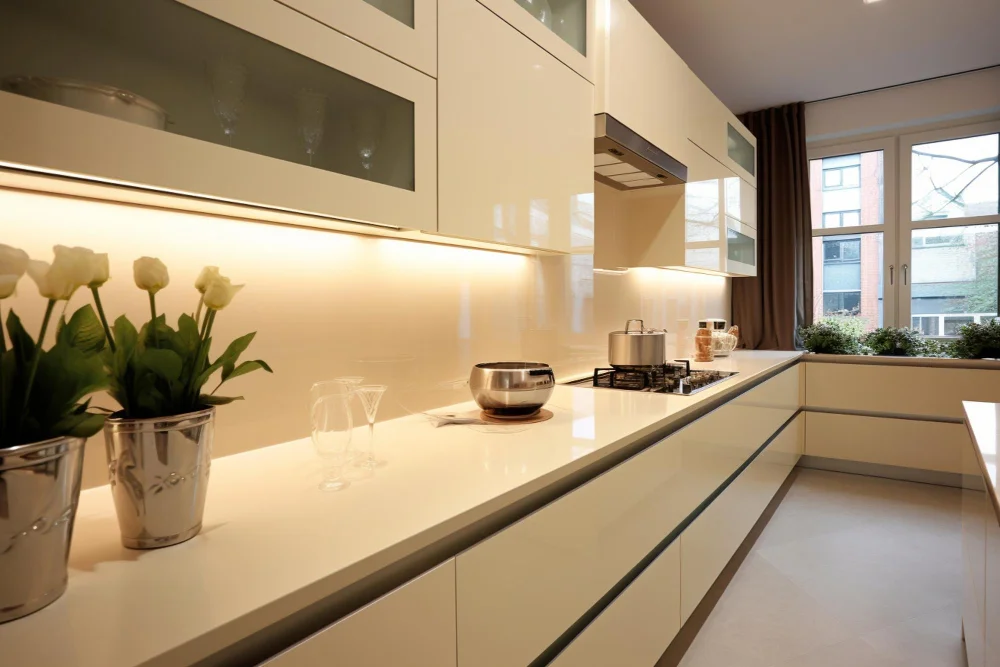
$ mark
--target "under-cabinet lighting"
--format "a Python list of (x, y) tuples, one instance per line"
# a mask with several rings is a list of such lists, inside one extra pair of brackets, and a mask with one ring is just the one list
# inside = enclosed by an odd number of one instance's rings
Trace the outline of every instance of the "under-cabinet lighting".
[(594, 268), (592, 272), (597, 273), (615, 275), (622, 275), (628, 273), (629, 269), (627, 268), (610, 269), (598, 268)]

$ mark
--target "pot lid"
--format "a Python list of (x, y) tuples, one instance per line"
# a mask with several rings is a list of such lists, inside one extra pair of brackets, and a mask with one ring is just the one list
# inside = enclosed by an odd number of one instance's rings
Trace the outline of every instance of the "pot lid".
[[(616, 331), (612, 332), (612, 335), (663, 335), (668, 332), (664, 329), (658, 329), (646, 328), (642, 319), (631, 319), (626, 322), (626, 326), (624, 331)], [(633, 323), (638, 323), (638, 328), (633, 328)]]

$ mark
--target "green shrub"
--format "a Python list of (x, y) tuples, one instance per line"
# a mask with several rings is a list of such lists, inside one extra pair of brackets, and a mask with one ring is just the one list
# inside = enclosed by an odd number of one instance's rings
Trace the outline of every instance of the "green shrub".
[(930, 348), (917, 329), (909, 328), (881, 327), (862, 335), (861, 342), (872, 354), (883, 356), (906, 356), (910, 357), (923, 356)]
[(865, 324), (856, 317), (832, 317), (822, 319), (807, 327), (802, 327), (798, 330), (805, 348), (811, 352), (823, 354), (856, 355), (862, 353), (860, 338)]
[(966, 324), (959, 328), (960, 338), (951, 344), (950, 356), (967, 359), (1000, 358), (1000, 320), (993, 320), (984, 324), (972, 323)]

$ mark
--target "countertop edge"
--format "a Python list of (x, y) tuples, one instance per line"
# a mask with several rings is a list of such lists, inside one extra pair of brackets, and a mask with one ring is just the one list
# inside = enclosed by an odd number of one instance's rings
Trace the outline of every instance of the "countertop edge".
[(974, 452), (981, 476), (984, 477), (987, 494), (990, 498), (995, 515), (995, 519), (1000, 523), (1000, 497), (998, 497), (997, 490), (992, 483), (989, 482), (990, 476), (984, 459), (982, 453), (982, 449), (979, 441), (977, 437), (977, 430), (973, 424), (973, 417), (970, 413), (969, 408), (970, 405), (991, 405), (996, 406), (999, 404), (979, 401), (963, 401), (963, 410), (965, 414), (965, 422), (972, 441)]

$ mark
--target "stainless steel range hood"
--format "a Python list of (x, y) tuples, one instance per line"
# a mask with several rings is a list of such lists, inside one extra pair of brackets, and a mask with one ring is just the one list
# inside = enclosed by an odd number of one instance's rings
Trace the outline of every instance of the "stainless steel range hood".
[(595, 180), (620, 190), (636, 190), (653, 187), (681, 184), (687, 181), (687, 167), (661, 149), (649, 142), (607, 113), (595, 114), (595, 133), (594, 150)]

